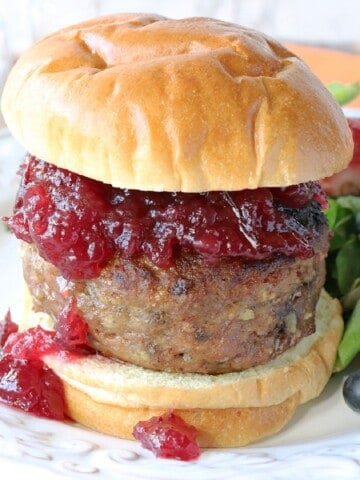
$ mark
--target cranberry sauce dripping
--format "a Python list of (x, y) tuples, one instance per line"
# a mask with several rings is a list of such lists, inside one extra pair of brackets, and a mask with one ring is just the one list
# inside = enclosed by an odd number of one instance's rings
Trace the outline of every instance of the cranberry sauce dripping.
[[(129, 258), (144, 254), (155, 264), (163, 268), (169, 267), (181, 249), (200, 254), (207, 261), (214, 261), (222, 257), (240, 257), (248, 259), (266, 259), (277, 253), (306, 259), (314, 254), (310, 241), (317, 235), (313, 224), (298, 220), (311, 217), (315, 213), (319, 217), (320, 207), (327, 203), (319, 183), (311, 182), (286, 188), (264, 188), (234, 192), (180, 193), (160, 193), (121, 189), (86, 178), (48, 164), (29, 155), (22, 171), (23, 175), (13, 215), (4, 219), (17, 237), (27, 242), (36, 244), (41, 256), (59, 268), (64, 277), (73, 279), (92, 278), (98, 276), (103, 266), (116, 254)], [(296, 216), (300, 210), (306, 214)]]
[(10, 311), (8, 311), (5, 316), (4, 321), (3, 319), (0, 323), (0, 349), (4, 346), (8, 338), (12, 333), (16, 333), (18, 330), (18, 325), (12, 321), (11, 315)]
[(19, 333), (17, 325), (11, 321), (9, 312), (0, 324), (0, 329), (8, 334), (2, 336), (0, 344), (0, 401), (35, 415), (60, 420), (65, 419), (65, 402), (62, 381), (44, 363), (41, 359), (40, 351), (52, 350), (54, 345), (53, 337), (55, 332), (47, 332), (40, 327)]
[(140, 441), (143, 447), (152, 451), (156, 457), (176, 459), (185, 461), (196, 460), (200, 455), (200, 449), (196, 441), (198, 433), (195, 427), (189, 425), (180, 417), (171, 412), (159, 416), (153, 417), (146, 421), (141, 421), (134, 427), (133, 436)]
[(42, 357), (48, 354), (61, 353), (63, 360), (94, 352), (86, 344), (88, 329), (86, 322), (77, 311), (76, 302), (71, 298), (59, 316), (56, 327), (56, 331), (48, 331), (39, 326), (20, 332), (17, 327), (11, 320), (9, 313), (0, 324), (0, 332), (6, 332), (1, 336), (0, 349), (0, 401), (7, 404), (39, 416), (61, 420), (66, 417), (66, 409), (63, 385), (59, 377), (42, 361)]
[(0, 400), (1, 402), (15, 407), (38, 416), (60, 420), (66, 419), (65, 410), (65, 404), (63, 386), (60, 378), (40, 360), (18, 359), (8, 354), (0, 355)]

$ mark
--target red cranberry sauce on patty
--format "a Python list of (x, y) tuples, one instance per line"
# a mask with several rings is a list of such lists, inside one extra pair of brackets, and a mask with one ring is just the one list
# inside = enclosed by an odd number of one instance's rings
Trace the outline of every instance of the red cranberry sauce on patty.
[(104, 266), (116, 255), (128, 258), (144, 255), (160, 268), (169, 268), (181, 251), (199, 254), (208, 263), (226, 257), (238, 257), (251, 260), (263, 260), (278, 254), (304, 259), (314, 255), (312, 243), (317, 234), (317, 225), (326, 223), (320, 209), (326, 205), (325, 196), (318, 182), (310, 182), (283, 188), (263, 188), (230, 192), (222, 191), (195, 193), (138, 191), (117, 188), (56, 167), (28, 154), (22, 169), (22, 178), (13, 215), (4, 219), (16, 236), (26, 242), (35, 244), (42, 257), (59, 268), (65, 278), (84, 279), (96, 278)]

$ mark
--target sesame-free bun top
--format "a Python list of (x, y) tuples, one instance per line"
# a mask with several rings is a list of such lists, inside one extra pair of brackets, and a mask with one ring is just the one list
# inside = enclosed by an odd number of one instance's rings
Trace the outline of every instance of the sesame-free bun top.
[(321, 83), (301, 60), (270, 38), (253, 30), (216, 20), (204, 18), (173, 20), (154, 15), (126, 14), (99, 18), (64, 29), (42, 39), (22, 55), (10, 73), (2, 98), (2, 111), (10, 131), (29, 152), (46, 161), (75, 172), (116, 186), (144, 190), (197, 192), (213, 190), (236, 190), (266, 186), (284, 186), (322, 178), (342, 169), (349, 163), (352, 153), (351, 135), (341, 110)]

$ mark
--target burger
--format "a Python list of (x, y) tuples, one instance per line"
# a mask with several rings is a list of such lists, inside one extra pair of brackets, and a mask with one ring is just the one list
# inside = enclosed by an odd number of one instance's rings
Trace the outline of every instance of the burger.
[(351, 159), (353, 146), (350, 130), (339, 106), (302, 61), (277, 42), (253, 30), (205, 17), (174, 20), (154, 15), (130, 14), (109, 16), (81, 23), (45, 37), (22, 55), (9, 75), (2, 97), (2, 111), (11, 133), (29, 152), (21, 169), (22, 178), (13, 214), (5, 220), (20, 241), (26, 292), (22, 329), (46, 318), (47, 328), (66, 331), (67, 347), (81, 346), (83, 353), (65, 356), (57, 353), (42, 355), (45, 362), (63, 382), (68, 415), (89, 428), (130, 439), (137, 422), (171, 411), (197, 430), (201, 446), (218, 447), (242, 446), (279, 431), (290, 419), (299, 405), (318, 396), (330, 377), (343, 326), (339, 304), (323, 290), (329, 235), (322, 209), (327, 205), (319, 180), (345, 168)]

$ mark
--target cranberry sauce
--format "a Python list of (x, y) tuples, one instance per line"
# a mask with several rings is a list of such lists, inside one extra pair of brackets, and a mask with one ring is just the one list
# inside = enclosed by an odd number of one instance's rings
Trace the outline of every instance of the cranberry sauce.
[[(247, 259), (264, 259), (276, 254), (306, 258), (313, 255), (312, 241), (317, 235), (314, 222), (300, 221), (315, 216), (319, 217), (320, 207), (327, 203), (319, 183), (311, 182), (286, 188), (264, 188), (234, 192), (220, 192), (194, 193), (145, 192), (115, 188), (55, 167), (29, 155), (22, 169), (22, 179), (13, 215), (4, 219), (18, 238), (36, 245), (41, 256), (59, 268), (64, 277), (73, 279), (92, 278), (98, 276), (103, 266), (116, 254), (129, 258), (143, 254), (161, 268), (169, 267), (178, 253), (184, 250), (202, 255), (205, 260), (211, 262), (223, 257), (241, 257)], [(300, 210), (304, 214), (296, 215)]]
[(60, 313), (57, 319), (55, 341), (60, 349), (66, 349), (67, 352), (73, 355), (80, 354), (86, 354), (95, 353), (93, 349), (87, 344), (88, 330), (89, 330), (87, 322), (77, 309), (77, 303), (75, 297), (70, 297), (68, 302)]
[(196, 438), (198, 433), (195, 427), (189, 425), (180, 417), (171, 412), (161, 416), (153, 417), (146, 421), (138, 422), (133, 431), (133, 436), (140, 441), (143, 447), (152, 451), (158, 458), (168, 458), (188, 461), (197, 459), (200, 455), (200, 449), (196, 441)]
[(54, 351), (55, 347), (54, 338), (56, 332), (48, 332), (38, 327), (19, 333), (17, 326), (11, 320), (9, 312), (0, 325), (0, 329), (9, 332), (8, 336), (3, 336), (1, 340), (0, 359), (0, 402), (20, 409), (38, 416), (61, 420), (65, 419), (65, 402), (62, 382), (51, 369), (47, 367), (41, 359), (42, 354)]
[(5, 344), (8, 338), (12, 333), (16, 333), (18, 330), (18, 325), (12, 321), (11, 315), (10, 311), (8, 311), (3, 321), (0, 322), (0, 348), (2, 348)]
[(65, 419), (65, 402), (62, 382), (51, 369), (50, 369), (40, 360), (18, 359), (9, 354), (0, 355), (0, 401), (35, 415), (60, 420)]
[(45, 364), (42, 360), (43, 355), (61, 353), (63, 360), (94, 352), (86, 345), (88, 329), (87, 324), (77, 310), (76, 301), (71, 297), (68, 303), (60, 314), (56, 326), (56, 332), (45, 330), (39, 325), (19, 333), (17, 327), (11, 320), (10, 313), (6, 316), (4, 321), (0, 323), (0, 332), (7, 332), (1, 336), (0, 365), (0, 401), (39, 416), (61, 420), (65, 418), (65, 401), (62, 382)]

